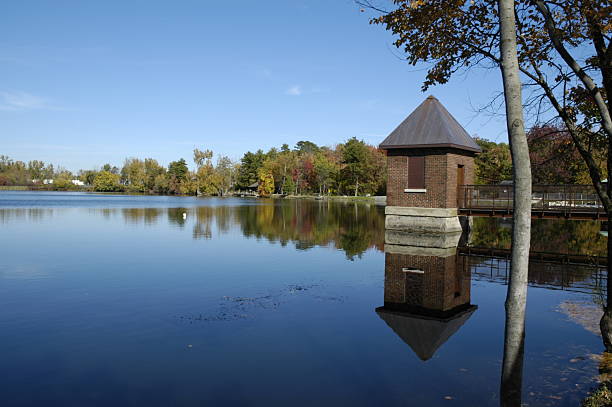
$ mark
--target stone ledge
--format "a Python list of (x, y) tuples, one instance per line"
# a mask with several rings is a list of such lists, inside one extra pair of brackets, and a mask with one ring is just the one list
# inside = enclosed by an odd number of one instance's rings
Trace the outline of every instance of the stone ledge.
[(410, 232), (399, 230), (385, 230), (385, 245), (399, 246), (403, 246), (427, 248), (438, 248), (440, 249), (453, 248), (457, 247), (462, 234), (461, 232), (444, 233), (428, 233)]
[(450, 217), (435, 217), (390, 215), (386, 215), (385, 220), (385, 229), (400, 230), (408, 232), (437, 233), (442, 234), (446, 233), (461, 232), (462, 228), (458, 216)]
[(412, 207), (390, 206), (385, 206), (385, 215), (393, 215), (413, 217), (428, 217), (445, 218), (456, 217), (458, 216), (458, 212), (456, 208), (430, 208)]

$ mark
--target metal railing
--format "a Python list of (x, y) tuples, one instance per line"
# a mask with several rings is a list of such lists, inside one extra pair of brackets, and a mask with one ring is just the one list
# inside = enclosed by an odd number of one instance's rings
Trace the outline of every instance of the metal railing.
[[(606, 298), (607, 272), (605, 267), (595, 265), (579, 264), (565, 264), (534, 261), (530, 261), (528, 275), (528, 286), (555, 290), (562, 290), (600, 296), (602, 298)], [(507, 285), (509, 281), (510, 267), (511, 261), (498, 257), (492, 257), (468, 255), (460, 255), (458, 261), (463, 262), (462, 266), (471, 270), (471, 278), (476, 281), (482, 281), (493, 282)]]
[[(600, 200), (593, 187), (589, 185), (532, 185), (532, 211), (534, 215), (568, 217), (592, 217), (596, 218), (605, 217), (606, 213)], [(458, 208), (464, 212), (499, 214), (511, 214), (513, 210), (513, 185), (505, 185), (464, 185), (459, 187), (457, 199)]]

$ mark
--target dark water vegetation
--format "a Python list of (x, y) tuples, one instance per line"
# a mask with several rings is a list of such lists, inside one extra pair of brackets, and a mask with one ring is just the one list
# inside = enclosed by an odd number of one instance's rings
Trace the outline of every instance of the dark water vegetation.
[[(504, 303), (509, 266), (503, 250), (509, 248), (509, 223), (503, 219), (474, 219), (472, 234), (462, 239), (459, 249), (444, 252), (385, 245), (384, 208), (366, 204), (308, 201), (125, 196), (60, 193), (2, 192), (0, 196), (0, 324), (3, 328), (0, 388), (5, 405), (346, 405), (499, 405), (504, 335)], [(577, 406), (609, 371), (598, 330), (605, 288), (605, 272), (587, 260), (605, 255), (607, 241), (598, 222), (541, 220), (533, 223), (533, 251), (585, 257), (586, 261), (532, 257), (530, 266), (525, 353), (518, 390), (525, 405)], [(498, 250), (487, 254), (467, 250), (485, 247)]]

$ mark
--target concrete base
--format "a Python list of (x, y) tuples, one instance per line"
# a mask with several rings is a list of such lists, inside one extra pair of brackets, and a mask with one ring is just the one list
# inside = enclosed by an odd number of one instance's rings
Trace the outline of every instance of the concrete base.
[(386, 206), (385, 211), (386, 216), (385, 223), (385, 229), (425, 233), (436, 233), (440, 234), (462, 232), (462, 227), (458, 215), (457, 209), (449, 208), (410, 208), (406, 207)]
[(439, 248), (457, 248), (459, 242), (462, 235), (462, 232), (444, 233), (428, 233), (408, 232), (396, 230), (385, 230), (385, 245), (394, 245), (418, 247)]

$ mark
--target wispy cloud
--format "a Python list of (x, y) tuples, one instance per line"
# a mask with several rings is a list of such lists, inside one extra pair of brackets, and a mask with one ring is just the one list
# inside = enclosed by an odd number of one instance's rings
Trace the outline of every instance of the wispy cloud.
[(311, 95), (323, 93), (328, 93), (330, 89), (321, 87), (309, 87), (305, 88), (300, 85), (294, 85), (290, 87), (285, 91), (285, 95), (296, 96), (307, 95)]
[(299, 85), (294, 85), (287, 89), (285, 93), (288, 95), (293, 96), (298, 96), (302, 95), (303, 92), (301, 86)]
[(10, 92), (0, 91), (0, 110), (11, 111), (29, 110), (48, 109), (53, 108), (46, 99), (41, 97), (24, 92)]

